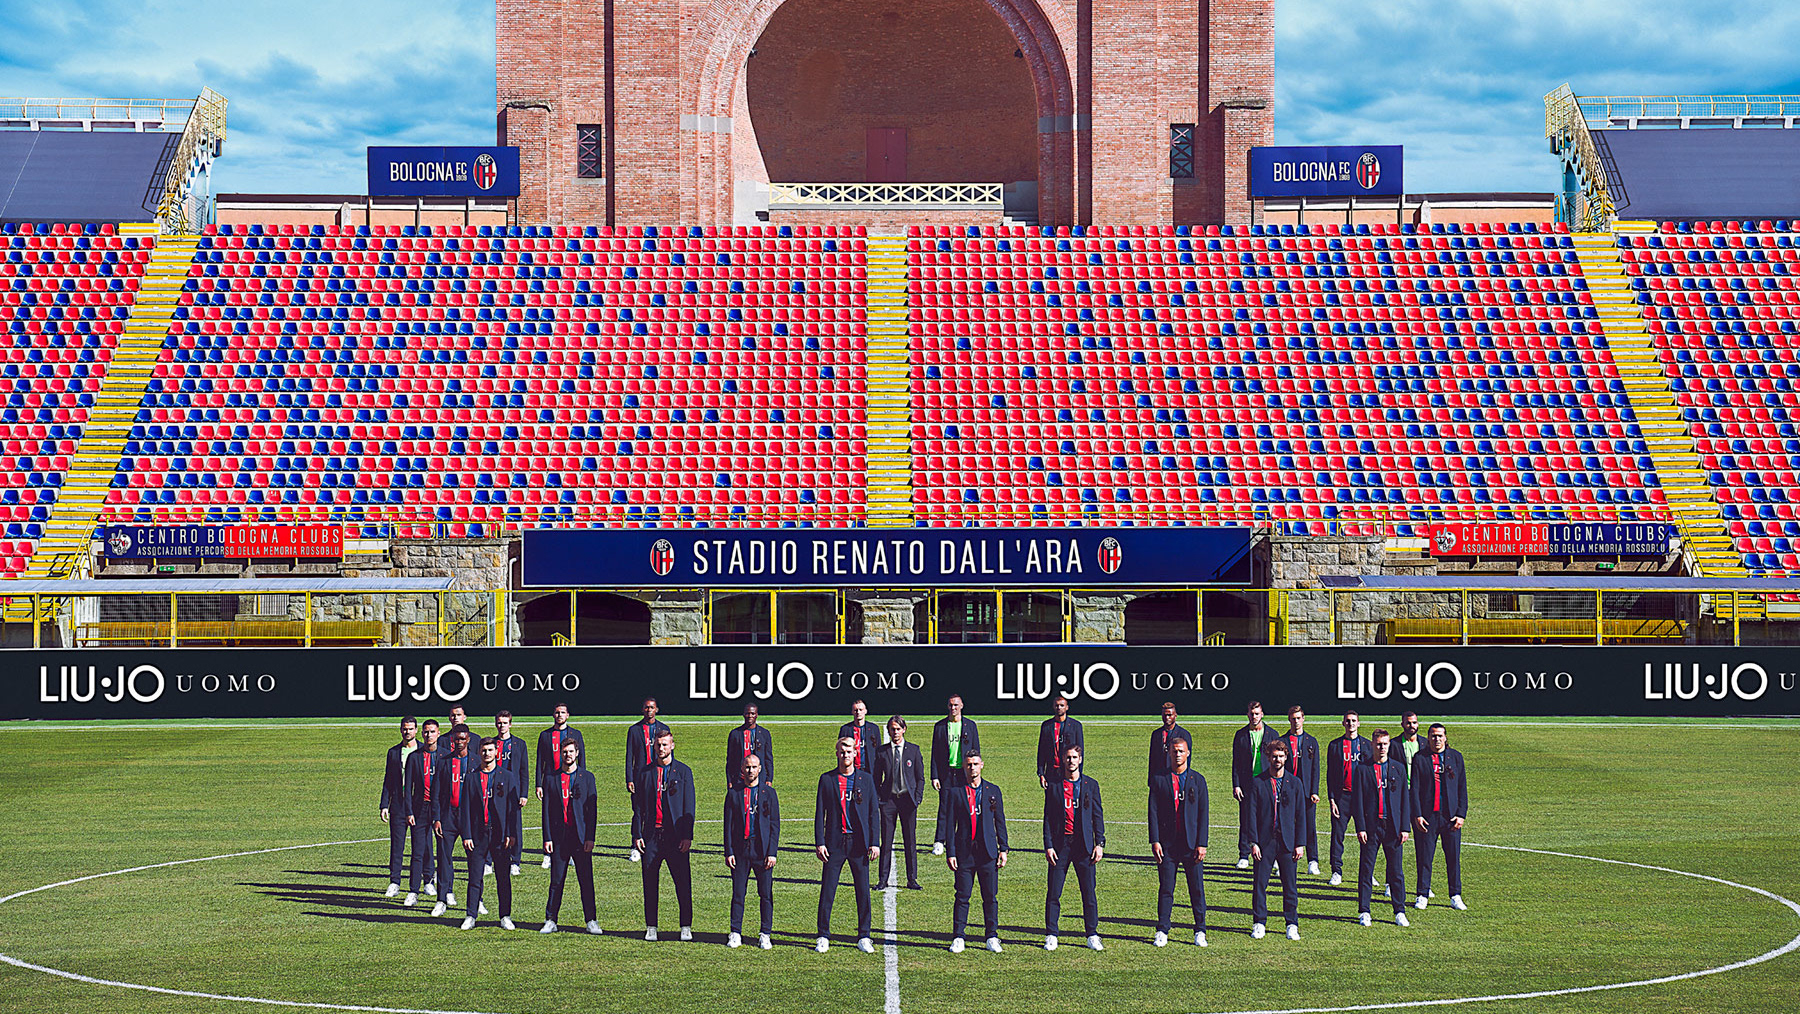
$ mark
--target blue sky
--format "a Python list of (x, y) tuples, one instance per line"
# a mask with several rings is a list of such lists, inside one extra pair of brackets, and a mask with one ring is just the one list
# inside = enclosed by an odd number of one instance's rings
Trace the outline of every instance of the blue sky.
[[(1579, 94), (1800, 94), (1800, 1), (1637, 0), (1278, 0), (1276, 125), (1278, 143), (1405, 143), (1408, 184), (1413, 191), (1551, 190), (1556, 168), (1542, 140), (1542, 94), (1567, 80)], [(488, 143), (493, 141), (494, 55), (493, 0), (236, 0), (149, 0), (0, 0), (0, 96), (188, 97), (207, 84), (230, 99), (230, 138), (215, 176), (215, 189), (228, 192), (361, 192), (366, 145)]]

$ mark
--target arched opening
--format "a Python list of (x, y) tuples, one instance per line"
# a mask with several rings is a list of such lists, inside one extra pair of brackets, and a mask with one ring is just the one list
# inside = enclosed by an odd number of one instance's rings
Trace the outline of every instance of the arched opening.
[[(598, 645), (642, 645), (651, 643), (651, 609), (646, 602), (620, 595), (598, 592), (557, 592), (542, 594), (518, 606), (519, 644), (543, 646), (557, 644)], [(575, 600), (571, 615), (571, 595)]]
[(772, 15), (747, 64), (748, 107), (768, 179), (780, 182), (995, 182), (1030, 185), (1033, 211), (1039, 174), (1038, 99), (1031, 69), (1011, 29), (984, 0), (788, 0)]
[(1154, 593), (1137, 598), (1127, 604), (1124, 617), (1125, 643), (1129, 645), (1194, 645), (1198, 643), (1199, 618), (1195, 591), (1171, 591)]

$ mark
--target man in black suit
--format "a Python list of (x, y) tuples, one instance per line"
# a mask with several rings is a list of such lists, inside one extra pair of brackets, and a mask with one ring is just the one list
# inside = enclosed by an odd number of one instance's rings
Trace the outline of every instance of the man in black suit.
[(951, 824), (947, 863), (955, 879), (951, 953), (962, 953), (971, 897), (976, 882), (980, 883), (988, 950), (997, 954), (1002, 950), (998, 932), (997, 872), (1007, 864), (1008, 842), (1002, 796), (999, 787), (982, 779), (983, 761), (978, 751), (965, 754), (963, 783), (946, 791)]
[(439, 742), (449, 741), (450, 749), (433, 762), (436, 769), (434, 788), (435, 804), (432, 816), (433, 835), (436, 840), (438, 899), (431, 912), (432, 917), (441, 916), (456, 903), (454, 892), (455, 875), (454, 861), (463, 829), (463, 788), (466, 777), (476, 766), (476, 758), (470, 755), (469, 748), (472, 737), (467, 725), (457, 725)]
[(1289, 744), (1289, 772), (1299, 779), (1306, 795), (1303, 805), (1306, 841), (1308, 845), (1308, 874), (1317, 876), (1320, 872), (1318, 860), (1318, 839), (1316, 827), (1316, 807), (1319, 797), (1319, 775), (1320, 749), (1316, 738), (1305, 732), (1305, 712), (1299, 704), (1288, 708), (1289, 730), (1282, 736)]
[(772, 784), (774, 771), (772, 737), (769, 731), (759, 725), (759, 707), (752, 702), (743, 709), (743, 723), (728, 733), (725, 754), (725, 770), (727, 787), (733, 789), (741, 787), (743, 761), (750, 756), (756, 756), (760, 762), (761, 779), (766, 784)]
[(723, 812), (725, 861), (731, 875), (733, 886), (728, 947), (734, 949), (741, 946), (741, 934), (749, 876), (754, 875), (757, 879), (760, 916), (759, 949), (772, 949), (773, 897), (773, 871), (778, 859), (781, 817), (776, 789), (761, 780), (761, 758), (752, 752), (742, 758), (736, 786), (727, 792)]
[(945, 855), (950, 821), (951, 795), (966, 785), (964, 760), (968, 755), (980, 753), (979, 735), (975, 722), (963, 715), (964, 702), (960, 695), (954, 694), (947, 699), (947, 716), (935, 723), (931, 742), (930, 773), (933, 789), (939, 793), (938, 811), (934, 833), (933, 856)]
[[(405, 820), (408, 810), (408, 795), (405, 778), (407, 759), (418, 749), (416, 718), (407, 715), (400, 722), (401, 740), (387, 750), (379, 807), (380, 818), (388, 825), (390, 836), (390, 880), (385, 896), (391, 898), (399, 893), (406, 846), (408, 825)], [(417, 859), (415, 847), (415, 867)]]
[[(585, 744), (581, 733), (569, 725), (570, 711), (567, 705), (559, 702), (552, 708), (552, 725), (539, 733), (536, 748), (536, 768), (540, 776), (535, 792), (541, 803), (541, 829), (549, 827), (549, 802), (543, 780), (560, 767), (564, 743), (571, 741), (577, 744), (580, 754), (577, 765), (585, 770)], [(551, 868), (551, 856), (547, 850), (541, 861), (545, 870)], [(543, 840), (548, 843), (547, 833)]]
[(1461, 896), (1460, 841), (1468, 810), (1468, 791), (1463, 755), (1447, 746), (1447, 732), (1443, 723), (1433, 723), (1428, 729), (1425, 748), (1413, 758), (1411, 776), (1414, 801), (1413, 814), (1417, 835), (1415, 846), (1417, 877), (1416, 908), (1427, 908), (1434, 856), (1438, 842), (1443, 841), (1451, 908), (1462, 912), (1467, 907)]
[(540, 933), (556, 932), (569, 864), (575, 865), (587, 933), (598, 935), (603, 932), (597, 920), (592, 863), (597, 817), (597, 788), (592, 773), (580, 767), (581, 744), (571, 740), (564, 742), (560, 768), (542, 780), (550, 789), (549, 823), (545, 828), (545, 848), (553, 860), (551, 880), (546, 909), (546, 919)]
[(673, 734), (665, 730), (654, 739), (655, 761), (639, 770), (633, 799), (638, 837), (633, 844), (641, 855), (646, 929), (644, 940), (654, 942), (658, 933), (660, 867), (666, 862), (678, 897), (680, 940), (692, 941), (692, 893), (690, 856), (695, 820), (695, 788), (691, 769), (673, 758)]
[(1175, 739), (1186, 740), (1192, 747), (1192, 735), (1177, 723), (1178, 713), (1174, 702), (1164, 702), (1161, 709), (1161, 725), (1151, 734), (1147, 770), (1147, 784), (1154, 784), (1154, 780), (1159, 776), (1168, 774), (1170, 770), (1170, 747)]
[(895, 715), (887, 723), (889, 742), (877, 749), (873, 759), (877, 799), (880, 806), (882, 851), (879, 862), (879, 884), (885, 888), (894, 888), (894, 846), (896, 826), (902, 831), (908, 889), (921, 889), (917, 873), (917, 812), (923, 801), (926, 770), (917, 745), (906, 740), (907, 722), (903, 716)]
[(852, 720), (840, 727), (838, 734), (840, 738), (851, 737), (857, 745), (856, 766), (857, 770), (873, 773), (872, 753), (880, 744), (880, 735), (876, 726), (867, 721), (868, 708), (865, 702), (859, 699), (852, 703)]
[[(648, 697), (641, 703), (642, 719), (632, 724), (627, 730), (625, 748), (625, 782), (627, 791), (635, 796), (641, 771), (656, 764), (656, 740), (663, 734), (669, 731), (669, 727), (658, 719), (659, 703), (655, 697)], [(631, 833), (634, 842), (644, 836), (637, 822), (637, 808), (634, 804)], [(641, 849), (634, 844), (628, 858), (635, 863), (641, 860)]]
[(1195, 946), (1207, 947), (1204, 865), (1209, 837), (1209, 799), (1205, 779), (1190, 767), (1191, 745), (1187, 739), (1171, 739), (1171, 770), (1151, 782), (1148, 811), (1149, 839), (1159, 878), (1158, 921), (1153, 943), (1158, 947), (1166, 946), (1171, 927), (1177, 871), (1185, 875), (1193, 920)]
[[(499, 765), (512, 776), (516, 785), (520, 787), (519, 804), (523, 809), (531, 795), (530, 762), (524, 740), (511, 734), (513, 715), (509, 710), (501, 710), (495, 715), (496, 739), (499, 744)], [(515, 839), (510, 858), (511, 875), (516, 876), (520, 875), (520, 861), (522, 857), (522, 837)], [(560, 765), (560, 758), (553, 758), (553, 767)]]
[(519, 790), (509, 773), (498, 765), (499, 743), (495, 738), (487, 738), (481, 744), (481, 767), (464, 776), (461, 794), (462, 845), (468, 858), (468, 895), (466, 899), (466, 917), (460, 927), (465, 930), (472, 929), (482, 908), (483, 865), (494, 867), (501, 929), (511, 930), (515, 928), (510, 916), (512, 896), (509, 858), (512, 845), (519, 833)]
[(1390, 755), (1390, 738), (1387, 730), (1376, 730), (1372, 742), (1374, 754), (1371, 762), (1357, 768), (1354, 802), (1359, 848), (1359, 923), (1367, 928), (1372, 922), (1370, 907), (1373, 893), (1373, 874), (1377, 852), (1386, 852), (1386, 881), (1397, 926), (1407, 927), (1403, 857), (1404, 845), (1410, 837), (1412, 800), (1405, 761)]
[(815, 844), (818, 857), (823, 865), (817, 919), (816, 951), (823, 954), (828, 950), (830, 921), (843, 866), (850, 865), (858, 914), (858, 950), (873, 954), (871, 934), (872, 911), (868, 862), (878, 859), (880, 826), (873, 777), (866, 771), (857, 769), (857, 740), (846, 735), (837, 742), (838, 766), (820, 776), (815, 807)]
[(1074, 867), (1083, 903), (1083, 917), (1088, 947), (1096, 951), (1105, 950), (1098, 932), (1099, 911), (1096, 889), (1096, 864), (1104, 857), (1105, 827), (1101, 792), (1096, 781), (1082, 773), (1082, 748), (1078, 743), (1066, 742), (1063, 747), (1062, 764), (1044, 790), (1043, 833), (1045, 856), (1048, 865), (1045, 910), (1045, 950), (1057, 950), (1062, 893), (1070, 867)]
[(438, 755), (439, 723), (434, 719), (427, 719), (423, 724), (418, 748), (407, 757), (405, 764), (405, 788), (408, 804), (404, 822), (412, 843), (411, 877), (408, 892), (402, 904), (408, 907), (416, 906), (422, 882), (427, 896), (437, 896), (435, 856), (437, 849), (432, 828), (435, 817), (435, 799), (433, 791)]
[(1245, 794), (1251, 810), (1251, 856), (1255, 863), (1252, 902), (1252, 939), (1264, 937), (1267, 912), (1267, 889), (1272, 868), (1279, 868), (1284, 895), (1284, 912), (1289, 940), (1299, 940), (1297, 864), (1304, 851), (1303, 790), (1298, 779), (1286, 772), (1288, 744), (1277, 736), (1267, 746), (1268, 771), (1246, 783)]
[(1057, 779), (1062, 768), (1064, 752), (1069, 745), (1085, 748), (1081, 721), (1069, 717), (1069, 699), (1059, 692), (1053, 699), (1053, 716), (1041, 723), (1037, 751), (1037, 772), (1041, 788), (1048, 788), (1051, 781)]
[(1342, 881), (1345, 835), (1354, 813), (1353, 800), (1356, 770), (1369, 762), (1373, 755), (1372, 743), (1359, 734), (1360, 717), (1356, 711), (1347, 711), (1343, 717), (1344, 735), (1332, 740), (1325, 749), (1321, 761), (1321, 769), (1331, 812), (1330, 848), (1331, 886), (1338, 886)]
[(1251, 701), (1247, 706), (1247, 725), (1235, 733), (1232, 748), (1232, 785), (1234, 798), (1238, 801), (1240, 824), (1238, 869), (1245, 869), (1250, 865), (1252, 837), (1250, 830), (1252, 815), (1248, 798), (1247, 787), (1253, 780), (1264, 776), (1267, 769), (1266, 752), (1268, 744), (1279, 737), (1263, 722), (1264, 712), (1260, 701)]

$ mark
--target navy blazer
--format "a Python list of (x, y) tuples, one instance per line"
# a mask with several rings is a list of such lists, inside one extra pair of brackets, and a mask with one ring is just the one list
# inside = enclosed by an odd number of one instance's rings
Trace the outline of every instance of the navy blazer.
[(1384, 784), (1378, 794), (1376, 787), (1377, 765), (1372, 762), (1357, 768), (1353, 807), (1358, 833), (1368, 833), (1374, 840), (1398, 844), (1401, 834), (1412, 832), (1412, 797), (1408, 787), (1406, 764), (1397, 757), (1391, 757), (1378, 767)]
[[(468, 755), (458, 758), (452, 754), (434, 758), (436, 771), (433, 792), (435, 803), (434, 821), (441, 822), (446, 830), (446, 836), (459, 831), (464, 827), (461, 804), (464, 794), (461, 784), (468, 773), (479, 769), (481, 763), (478, 757)], [(452, 776), (458, 769), (460, 762), (460, 776)], [(453, 795), (457, 802), (453, 805)]]
[[(778, 797), (774, 787), (760, 781), (751, 788), (736, 787), (726, 793), (723, 810), (723, 844), (725, 853), (743, 858), (764, 859), (778, 854), (780, 839), (780, 814)], [(750, 793), (751, 835), (745, 836), (745, 792)]]
[(558, 843), (577, 842), (584, 843), (595, 840), (597, 821), (597, 787), (592, 773), (578, 767), (569, 777), (569, 819), (565, 823), (561, 781), (564, 773), (559, 770), (553, 771), (544, 777), (545, 801), (550, 805), (546, 808), (543, 839)]
[[(665, 836), (672, 834), (678, 840), (692, 841), (694, 835), (696, 801), (694, 781), (691, 769), (681, 761), (672, 759), (664, 771), (662, 791)], [(654, 834), (657, 790), (657, 765), (651, 764), (639, 771), (632, 799), (639, 824), (639, 833), (646, 841)], [(636, 729), (643, 723), (634, 723), (632, 729)]]
[(1070, 745), (1081, 746), (1085, 758), (1085, 746), (1081, 722), (1071, 717), (1063, 720), (1063, 728), (1059, 745), (1055, 729), (1056, 721), (1053, 717), (1041, 723), (1037, 751), (1037, 770), (1039, 777), (1048, 780), (1055, 780), (1061, 777), (1061, 751)]
[[(931, 746), (930, 765), (930, 778), (941, 783), (947, 781), (951, 768), (949, 761), (948, 716), (934, 723)], [(961, 720), (961, 753), (965, 759), (971, 752), (980, 753), (978, 730), (973, 720), (965, 716)]]
[[(1428, 818), (1440, 810), (1447, 817), (1467, 818), (1468, 798), (1465, 769), (1462, 755), (1456, 750), (1446, 747), (1442, 754), (1434, 754), (1424, 749), (1413, 758), (1411, 777), (1414, 796), (1413, 816)], [(1433, 758), (1440, 758), (1443, 773), (1441, 791), (1434, 773)]]
[[(398, 743), (388, 748), (379, 807), (390, 811), (390, 819), (397, 817), (403, 819), (407, 812), (408, 796), (405, 790), (405, 768), (402, 754), (403, 744)], [(423, 749), (421, 744), (418, 749)]]
[[(1355, 769), (1369, 763), (1373, 757), (1373, 746), (1369, 739), (1359, 735), (1353, 738), (1341, 736), (1331, 741), (1325, 749), (1321, 758), (1321, 766), (1327, 791), (1331, 797), (1344, 797), (1353, 793), (1355, 788)], [(1350, 746), (1349, 785), (1345, 784), (1346, 776), (1344, 750), (1347, 738)]]
[[(897, 799), (894, 788), (896, 767), (891, 744), (876, 748), (874, 768), (875, 785), (878, 801), (884, 806), (894, 805)], [(908, 793), (915, 808), (922, 806), (927, 779), (925, 768), (918, 745), (908, 740), (902, 747), (900, 763), (905, 766), (908, 786)]]
[(1287, 769), (1298, 778), (1308, 797), (1319, 795), (1320, 761), (1320, 750), (1318, 742), (1311, 734), (1302, 733), (1297, 736), (1289, 732), (1275, 737), (1288, 743), (1290, 755)]
[[(726, 783), (729, 788), (738, 788), (741, 784), (740, 770), (744, 757), (744, 735), (748, 726), (741, 724), (728, 734), (725, 752), (725, 767)], [(748, 729), (751, 735), (751, 752), (761, 760), (761, 780), (765, 783), (773, 782), (774, 775), (774, 765), (771, 733), (759, 725)]]
[(585, 743), (581, 733), (571, 726), (565, 726), (560, 732), (552, 726), (540, 732), (536, 747), (536, 769), (539, 773), (541, 787), (543, 778), (560, 770), (562, 766), (561, 747), (563, 743), (572, 740), (579, 746), (577, 761), (578, 768), (585, 769)]
[[(1232, 786), (1234, 790), (1244, 788), (1253, 776), (1252, 735), (1248, 725), (1237, 730), (1234, 736), (1232, 750)], [(1265, 722), (1262, 728), (1261, 743), (1266, 744), (1279, 736), (1266, 722)], [(1265, 752), (1264, 757), (1266, 766), (1268, 762)]]
[(1189, 742), (1191, 755), (1193, 741), (1190, 733), (1178, 724), (1168, 727), (1160, 725), (1151, 734), (1149, 748), (1149, 759), (1147, 769), (1147, 781), (1159, 775), (1167, 775), (1170, 770), (1168, 751), (1169, 744), (1177, 738)]
[[(499, 765), (512, 775), (521, 795), (525, 796), (533, 783), (530, 778), (531, 763), (525, 741), (518, 736), (510, 735), (500, 743)], [(561, 761), (558, 757), (551, 765), (552, 772), (560, 768)], [(538, 770), (543, 771), (542, 764)]]
[(510, 773), (497, 765), (493, 771), (486, 774), (488, 781), (488, 795), (484, 801), (481, 791), (482, 772), (478, 766), (464, 775), (460, 803), (460, 833), (465, 840), (496, 843), (503, 838), (520, 839), (519, 789)]
[(815, 847), (829, 844), (828, 834), (841, 829), (846, 812), (853, 844), (857, 849), (864, 850), (882, 845), (874, 779), (867, 771), (855, 770), (847, 778), (846, 789), (851, 797), (847, 805), (839, 793), (838, 784), (839, 774), (835, 769), (820, 775), (815, 805), (814, 838)]
[[(422, 746), (408, 757), (406, 764), (406, 782), (408, 790), (408, 815), (412, 816), (417, 826), (428, 826), (438, 818), (438, 813), (442, 808), (438, 782), (445, 765), (443, 759), (434, 751), (427, 751)], [(425, 763), (427, 756), (431, 761), (429, 780), (426, 774)], [(426, 784), (430, 781), (431, 799), (426, 799)]]
[[(1073, 786), (1074, 818), (1073, 842), (1063, 844), (1078, 858), (1086, 861), (1094, 847), (1104, 847), (1106, 841), (1103, 806), (1100, 788), (1094, 779), (1083, 774)], [(1043, 836), (1046, 851), (1065, 842), (1064, 826), (1067, 815), (1065, 789), (1070, 784), (1059, 774), (1049, 781), (1044, 791)], [(966, 800), (964, 806), (966, 818)]]
[[(882, 730), (873, 722), (865, 719), (861, 731), (861, 746), (856, 761), (856, 769), (873, 773), (872, 752), (882, 744)], [(839, 739), (854, 736), (854, 722), (842, 724), (838, 732)], [(835, 744), (832, 752), (835, 757)]]
[(949, 855), (960, 860), (967, 859), (977, 863), (984, 863), (1009, 850), (1002, 795), (998, 785), (984, 779), (974, 790), (976, 794), (976, 823), (971, 827), (968, 795), (969, 786), (959, 786), (952, 792), (947, 792), (945, 805), (949, 808), (952, 818), (952, 826), (948, 848)]
[(648, 745), (646, 745), (646, 725), (641, 719), (628, 727), (625, 739), (625, 780), (627, 784), (637, 784), (640, 773), (645, 769), (655, 765), (655, 741), (663, 733), (670, 731), (668, 726), (659, 720), (650, 723), (648, 727)]
[(1184, 862), (1194, 849), (1207, 846), (1209, 841), (1209, 795), (1205, 778), (1191, 767), (1180, 777), (1181, 789), (1180, 807), (1176, 807), (1174, 774), (1170, 772), (1152, 780), (1150, 786), (1148, 812), (1149, 842), (1163, 845), (1165, 857)]
[(1304, 791), (1295, 776), (1284, 774), (1278, 780), (1266, 775), (1250, 779), (1244, 787), (1252, 806), (1251, 841), (1262, 848), (1267, 859), (1270, 852), (1292, 854), (1303, 845), (1304, 826), (1303, 813)]

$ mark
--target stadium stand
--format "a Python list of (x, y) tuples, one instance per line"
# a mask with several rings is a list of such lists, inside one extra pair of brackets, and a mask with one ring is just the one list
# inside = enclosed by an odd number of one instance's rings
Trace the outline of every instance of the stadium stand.
[(1560, 230), (1429, 227), (1076, 228), (1055, 230), (923, 228), (911, 236), (914, 290), (913, 469), (925, 523), (1075, 521), (1170, 523), (1182, 518), (1273, 523), (1299, 534), (1385, 529), (1410, 536), (1413, 523), (1444, 519), (1665, 519), (1667, 506), (1595, 316), (1569, 236)]
[(0, 567), (10, 576), (23, 572), (51, 514), (127, 320), (155, 239), (120, 235), (114, 225), (23, 224), (0, 224), (0, 318), (6, 325), (0, 345), (0, 375), (5, 376), (6, 402), (0, 410), (0, 441), (4, 441), (7, 468), (0, 472), (0, 522), (5, 526), (0, 542)]
[(864, 518), (864, 236), (854, 229), (249, 227), (212, 229), (200, 239), (182, 302), (124, 450), (103, 521), (342, 521), (362, 535), (480, 535), (528, 525), (597, 523), (858, 524)]

